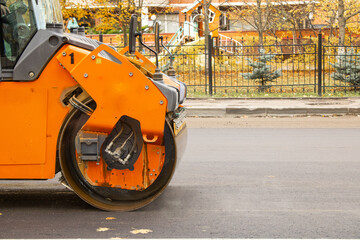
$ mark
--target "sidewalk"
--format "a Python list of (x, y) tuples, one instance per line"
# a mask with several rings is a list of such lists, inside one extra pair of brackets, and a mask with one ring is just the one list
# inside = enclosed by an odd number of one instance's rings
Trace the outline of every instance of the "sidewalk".
[(237, 117), (246, 116), (253, 117), (276, 116), (282, 117), (305, 116), (315, 116), (350, 115), (360, 115), (360, 98), (356, 97), (351, 98), (308, 98), (302, 99), (298, 98), (252, 99), (241, 99), (199, 98), (195, 98), (187, 99), (184, 104), (187, 110), (187, 117)]

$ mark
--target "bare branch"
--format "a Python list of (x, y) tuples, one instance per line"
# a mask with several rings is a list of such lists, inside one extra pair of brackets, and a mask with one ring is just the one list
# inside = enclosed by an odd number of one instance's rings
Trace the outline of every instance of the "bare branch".
[(359, 10), (355, 12), (346, 17), (345, 18), (346, 21), (355, 16), (359, 14), (360, 12), (360, 10)]

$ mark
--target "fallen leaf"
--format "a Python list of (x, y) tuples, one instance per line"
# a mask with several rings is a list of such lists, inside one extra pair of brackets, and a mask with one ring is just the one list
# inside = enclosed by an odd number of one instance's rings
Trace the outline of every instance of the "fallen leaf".
[(117, 218), (113, 217), (107, 217), (106, 220), (115, 220)]
[(2, 214), (3, 213), (0, 213), (0, 217)]
[(147, 234), (153, 232), (152, 230), (148, 229), (135, 229), (131, 231), (130, 232), (130, 233), (135, 234)]
[(110, 230), (109, 228), (101, 227), (96, 230), (98, 232), (102, 232)]

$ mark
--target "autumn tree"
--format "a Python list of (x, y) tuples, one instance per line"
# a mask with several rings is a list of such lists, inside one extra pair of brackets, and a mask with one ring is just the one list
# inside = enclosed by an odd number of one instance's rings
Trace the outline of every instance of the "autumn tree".
[(335, 35), (335, 31), (337, 14), (337, 9), (333, 8), (331, 8), (333, 5), (333, 1), (328, 1), (320, 0), (322, 1), (318, 2), (317, 7), (318, 11), (316, 12), (316, 16), (320, 18), (325, 22), (327, 26), (330, 30), (329, 36), (332, 37)]
[(249, 25), (258, 32), (259, 38), (259, 45), (262, 46), (264, 45), (264, 33), (274, 27), (278, 23), (275, 19), (276, 15), (275, 2), (268, 0), (256, 0), (255, 2), (251, 2), (246, 0), (243, 0), (243, 6), (239, 7), (231, 5), (229, 13), (231, 19), (239, 19), (243, 22), (247, 23)]
[[(205, 37), (209, 35), (210, 35), (210, 31), (209, 22), (210, 21), (209, 16), (209, 10), (212, 0), (202, 0), (202, 8), (204, 12), (204, 33)], [(207, 39), (205, 39), (205, 42), (207, 42)]]
[(296, 41), (298, 35), (300, 39), (302, 35), (301, 30), (303, 28), (303, 24), (305, 20), (310, 20), (309, 17), (310, 13), (314, 12), (315, 5), (315, 1), (300, 1), (295, 4), (282, 0), (276, 0), (277, 6), (278, 11), (276, 12), (279, 14), (278, 18), (288, 24), (290, 29), (292, 30), (293, 36), (293, 43), (295, 44), (299, 43)]
[(97, 9), (95, 14), (95, 18), (100, 19), (100, 23), (96, 27), (96, 29), (103, 32), (107, 30), (114, 29), (122, 29), (124, 36), (124, 45), (127, 46), (128, 44), (128, 39), (127, 32), (130, 21), (131, 15), (137, 13), (137, 10), (135, 0), (115, 0), (111, 1), (103, 0), (96, 0), (96, 2), (99, 6), (103, 6)]
[(77, 20), (80, 25), (85, 24), (87, 24), (86, 20), (87, 18), (91, 18), (93, 15), (88, 2), (86, 1), (73, 1), (61, 0), (60, 3), (61, 4), (63, 17), (65, 20), (70, 18), (71, 17), (76, 17)]
[[(95, 18), (100, 20), (99, 24), (94, 27), (98, 31), (105, 32), (109, 30), (117, 29), (121, 29), (124, 35), (124, 46), (128, 45), (128, 29), (130, 21), (131, 14), (137, 14), (138, 18), (138, 29), (141, 30), (142, 28), (141, 16), (143, 15), (142, 10), (144, 6), (144, 0), (89, 0), (81, 2), (77, 1), (61, 0), (62, 2), (63, 12), (64, 18), (75, 17), (78, 19), (81, 18)], [(172, 9), (169, 7), (164, 7), (164, 1), (157, 2), (158, 3), (162, 10), (153, 10), (151, 14), (156, 14), (160, 12), (163, 14), (168, 12)]]
[(143, 0), (103, 0), (77, 1), (73, 1), (61, 0), (63, 15), (65, 19), (72, 17), (76, 17), (81, 23), (81, 19), (88, 18), (95, 18), (100, 19), (100, 23), (94, 28), (98, 31), (105, 32), (109, 30), (116, 29), (122, 29), (124, 36), (124, 44), (128, 45), (127, 31), (130, 20), (131, 14), (136, 13), (142, 13), (137, 6), (138, 3), (143, 3)]
[(319, 16), (325, 18), (327, 23), (331, 26), (338, 27), (339, 31), (339, 46), (344, 46), (345, 42), (346, 30), (349, 24), (360, 12), (360, 0), (319, 0)]

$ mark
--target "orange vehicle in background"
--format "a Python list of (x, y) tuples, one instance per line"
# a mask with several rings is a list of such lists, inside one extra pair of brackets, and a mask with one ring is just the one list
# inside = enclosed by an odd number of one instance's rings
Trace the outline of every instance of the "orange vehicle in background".
[[(2, 28), (1, 33), (0, 128), (1, 136), (0, 179), (51, 179), (60, 171), (63, 176), (63, 182), (81, 198), (93, 206), (105, 210), (132, 210), (142, 207), (154, 200), (166, 187), (172, 176), (186, 144), (186, 125), (184, 119), (185, 112), (181, 105), (186, 98), (186, 85), (159, 71), (157, 66), (135, 50), (136, 37), (142, 34), (136, 32), (136, 16), (132, 17), (130, 25), (130, 44), (129, 48), (120, 53), (108, 46), (85, 37), (82, 28), (78, 29), (78, 34), (64, 34), (63, 29), (61, 11), (59, 2), (55, 0), (8, 0), (7, 5), (9, 11), (0, 18)], [(136, 56), (136, 59), (125, 55), (125, 51)]]

